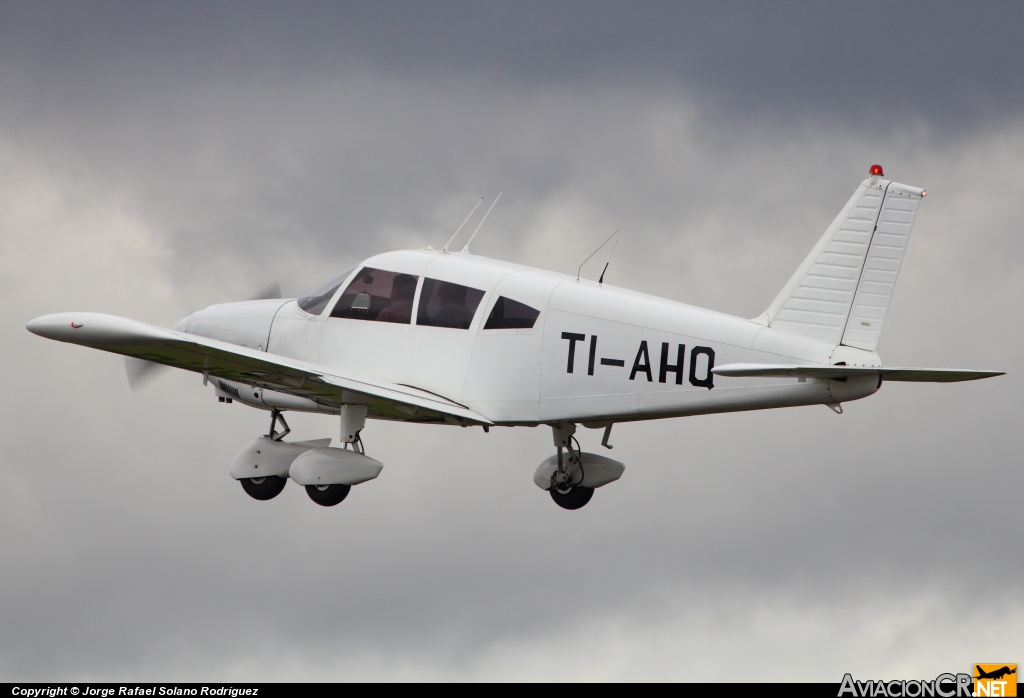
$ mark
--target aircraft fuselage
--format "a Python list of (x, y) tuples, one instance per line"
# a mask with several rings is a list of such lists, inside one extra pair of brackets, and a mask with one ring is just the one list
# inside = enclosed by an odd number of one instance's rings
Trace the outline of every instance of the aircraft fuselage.
[[(592, 424), (799, 405), (839, 403), (868, 396), (880, 387), (877, 377), (859, 377), (841, 381), (810, 378), (720, 378), (710, 372), (715, 365), (738, 363), (836, 363), (836, 346), (774, 329), (759, 323), (607, 285), (466, 254), (408, 250), (369, 258), (346, 278), (319, 314), (306, 313), (296, 301), (276, 301), (252, 314), (274, 312), (265, 345), (251, 340), (250, 346), (370, 378), (383, 378), (445, 397), (487, 416), (496, 424), (525, 425), (571, 421)], [(349, 279), (357, 278), (363, 269), (382, 270), (464, 285), (484, 292), (467, 329), (418, 324), (415, 312), (407, 324), (331, 316)], [(540, 311), (532, 327), (485, 329), (486, 320), (500, 296), (513, 299)], [(224, 324), (216, 314), (205, 324), (200, 310), (187, 326), (190, 332), (243, 343), (224, 334)], [(880, 366), (875, 353), (842, 347), (844, 362)], [(294, 399), (281, 407), (326, 411), (311, 402), (300, 406)], [(421, 281), (414, 304), (423, 302)], [(272, 406), (273, 400), (262, 398), (263, 406)]]

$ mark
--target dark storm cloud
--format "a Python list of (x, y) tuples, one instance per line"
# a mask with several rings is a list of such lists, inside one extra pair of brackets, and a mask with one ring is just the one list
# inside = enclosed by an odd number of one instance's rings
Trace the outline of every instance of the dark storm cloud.
[(368, 69), (445, 83), (474, 77), (498, 87), (620, 82), (656, 84), (700, 91), (703, 99), (726, 110), (789, 118), (815, 111), (844, 122), (881, 126), (894, 116), (918, 115), (943, 128), (963, 128), (1024, 104), (1022, 92), (1012, 88), (1024, 59), (1024, 50), (1017, 38), (1024, 11), (1017, 3), (936, 2), (847, 4), (811, 2), (767, 3), (476, 2), (216, 3), (184, 2), (148, 4), (98, 3), (6, 3), (1, 11), (0, 50), (7, 68), (50, 89), (46, 103), (56, 107), (67, 99), (93, 101), (174, 84), (275, 73), (290, 79)]
[[(743, 142), (758, 147), (750, 119), (761, 120), (762, 132), (786, 133), (798, 164), (801, 135), (838, 127), (848, 133), (899, 134), (904, 141), (938, 144), (947, 132), (1012, 114), (1024, 94), (1007, 88), (1024, 55), (1012, 32), (1022, 14), (1016, 5), (912, 4), (788, 4), (779, 8), (758, 4), (486, 3), (192, 3), (9, 3), (0, 8), (0, 122), (16, 142), (32, 143), (43, 163), (82, 184), (115, 182), (123, 204), (158, 220), (178, 260), (176, 273), (203, 278), (213, 257), (197, 251), (250, 245), (275, 261), (284, 253), (332, 250), (347, 260), (397, 246), (440, 244), (478, 195), (509, 191), (491, 223), (516, 232), (518, 246), (499, 248), (521, 257), (532, 213), (516, 209), (526, 191), (567, 199), (563, 183), (578, 183), (581, 168), (625, 172), (638, 162), (650, 130), (660, 129), (677, 155), (674, 167), (694, 167), (694, 151), (678, 141), (720, 143), (724, 152)], [(617, 227), (636, 230), (635, 220), (609, 200), (583, 233), (600, 240)], [(695, 110), (681, 130), (648, 108), (648, 95), (662, 95), (666, 106), (686, 101)], [(548, 144), (572, 142), (593, 153), (590, 163), (559, 159)], [(326, 265), (282, 282), (295, 295), (334, 270)], [(239, 259), (239, 294), (267, 282)], [(652, 210), (679, 199), (667, 188), (645, 190)], [(621, 198), (637, 206), (637, 195), (621, 187)], [(358, 203), (381, 199), (379, 211)]]

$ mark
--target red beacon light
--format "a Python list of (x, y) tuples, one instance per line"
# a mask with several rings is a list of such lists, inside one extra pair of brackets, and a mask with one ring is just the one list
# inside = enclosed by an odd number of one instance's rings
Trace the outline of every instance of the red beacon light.
[(873, 164), (869, 170), (869, 175), (876, 176), (883, 176), (884, 174), (882, 166), (878, 164)]

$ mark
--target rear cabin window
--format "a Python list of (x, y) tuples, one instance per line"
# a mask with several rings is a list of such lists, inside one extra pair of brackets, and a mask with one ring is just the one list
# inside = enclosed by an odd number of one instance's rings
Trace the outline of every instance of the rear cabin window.
[(413, 301), (419, 276), (368, 268), (363, 268), (346, 288), (331, 312), (331, 317), (407, 324), (411, 322)]
[(462, 329), (468, 329), (484, 293), (480, 290), (457, 284), (425, 278), (420, 298), (416, 324), (421, 325)]
[(485, 323), (484, 329), (527, 329), (533, 327), (539, 315), (540, 311), (517, 301), (501, 296), (495, 303), (490, 314)]

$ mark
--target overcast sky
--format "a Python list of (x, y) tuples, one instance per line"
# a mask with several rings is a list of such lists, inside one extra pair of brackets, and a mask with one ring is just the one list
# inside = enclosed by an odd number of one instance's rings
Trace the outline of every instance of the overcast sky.
[[(519, 680), (812, 680), (926, 678), (981, 662), (1024, 662), (1020, 492), (1024, 482), (1019, 449), (1024, 238), (1023, 6), (1013, 3), (766, 3), (436, 2), (0, 3), (0, 349), (7, 370), (0, 509), (0, 679), (8, 681)], [(27, 320), (49, 312), (96, 309), (168, 326), (207, 304), (244, 298), (274, 280), (295, 296), (372, 253), (443, 244), (479, 197), (504, 195), (473, 245), (473, 253), (570, 273), (610, 232), (622, 228), (608, 282), (751, 318), (765, 308), (876, 161), (892, 179), (927, 189), (879, 349), (891, 365), (1000, 369), (1009, 376), (955, 385), (891, 384), (837, 416), (820, 406), (620, 425), (610, 439), (628, 470), (581, 511), (564, 512), (531, 482), (533, 469), (553, 451), (549, 429), (471, 429), (370, 423), (363, 437), (385, 471), (334, 509), (318, 508), (293, 484), (271, 503), (251, 501), (226, 472), (234, 453), (267, 428), (267, 413), (218, 402), (196, 375), (170, 372), (132, 394), (119, 357), (40, 339), (24, 330)], [(289, 419), (297, 439), (337, 435), (334, 418), (297, 415)], [(581, 431), (583, 449), (600, 452), (600, 432)]]

